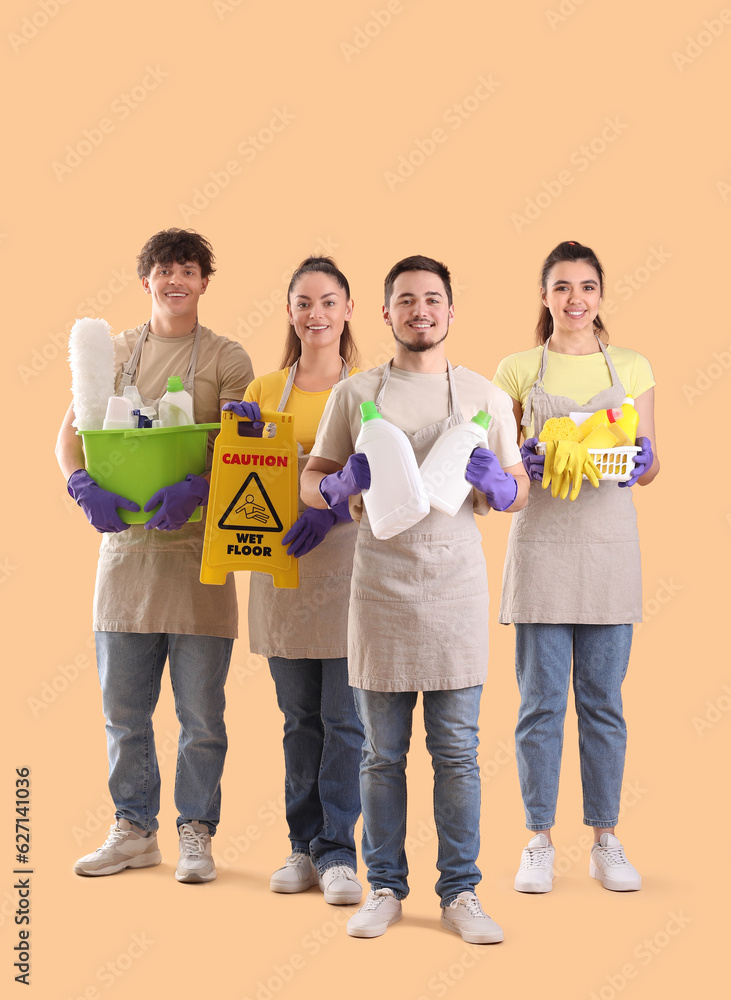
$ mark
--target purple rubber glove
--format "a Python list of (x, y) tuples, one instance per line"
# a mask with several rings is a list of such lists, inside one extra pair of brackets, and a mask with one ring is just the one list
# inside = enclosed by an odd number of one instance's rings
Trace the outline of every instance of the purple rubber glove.
[(197, 507), (206, 502), (209, 494), (209, 484), (204, 478), (190, 473), (183, 481), (164, 487), (156, 492), (145, 504), (144, 511), (149, 512), (161, 503), (160, 509), (144, 524), (145, 530), (156, 529), (167, 531), (179, 530), (188, 520)]
[(542, 483), (544, 474), (545, 456), (537, 454), (536, 449), (538, 441), (538, 437), (532, 437), (524, 442), (520, 449), (522, 461), (525, 469), (528, 475), (529, 479)]
[(513, 504), (517, 496), (518, 486), (516, 478), (503, 470), (496, 455), (491, 450), (480, 447), (476, 447), (472, 452), (465, 473), (465, 479), (486, 495), (489, 505), (497, 511), (504, 511)]
[(119, 533), (128, 529), (131, 525), (123, 523), (116, 510), (120, 508), (137, 513), (140, 509), (137, 503), (102, 488), (93, 480), (85, 470), (78, 469), (68, 478), (67, 488), (68, 492), (82, 509), (93, 527), (99, 532)]
[(233, 412), (238, 416), (252, 421), (254, 428), (261, 429), (264, 425), (261, 419), (261, 414), (259, 404), (254, 401), (242, 401), (238, 402), (228, 402), (223, 405), (222, 410)]
[(371, 476), (367, 457), (361, 453), (351, 455), (343, 469), (336, 473), (324, 477), (320, 484), (320, 493), (331, 509), (345, 501), (351, 496), (359, 494), (362, 490), (370, 488)]
[(287, 551), (290, 556), (301, 558), (319, 545), (336, 522), (337, 516), (333, 510), (327, 509), (307, 508), (285, 535), (280, 544), (289, 546)]
[(647, 437), (641, 437), (636, 439), (635, 445), (641, 447), (641, 451), (634, 457), (634, 467), (632, 475), (630, 479), (624, 482), (619, 482), (619, 487), (631, 487), (636, 484), (639, 478), (647, 472), (651, 466), (654, 458), (651, 440)]

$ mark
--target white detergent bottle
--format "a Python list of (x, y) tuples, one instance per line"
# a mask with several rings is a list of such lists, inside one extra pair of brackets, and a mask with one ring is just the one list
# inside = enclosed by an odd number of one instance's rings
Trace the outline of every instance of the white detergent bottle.
[(465, 471), (472, 451), (477, 447), (487, 448), (487, 430), (491, 417), (481, 409), (471, 420), (448, 428), (437, 440), (420, 467), (421, 475), (431, 506), (450, 516), (454, 516), (460, 508), (473, 488), (465, 477)]
[(172, 376), (168, 378), (167, 389), (159, 404), (159, 416), (162, 427), (181, 426), (195, 423), (193, 412), (193, 400), (189, 393), (185, 390), (180, 376)]
[(417, 523), (429, 513), (430, 507), (428, 498), (424, 489), (413, 449), (405, 433), (382, 417), (372, 401), (361, 403), (362, 425), (355, 446), (355, 452), (366, 454), (371, 472), (371, 487), (363, 492), (363, 498), (371, 529), (376, 538), (384, 540), (396, 535)]
[(136, 426), (132, 416), (132, 403), (127, 397), (109, 396), (106, 413), (103, 423), (102, 429), (107, 430), (113, 430), (130, 429)]

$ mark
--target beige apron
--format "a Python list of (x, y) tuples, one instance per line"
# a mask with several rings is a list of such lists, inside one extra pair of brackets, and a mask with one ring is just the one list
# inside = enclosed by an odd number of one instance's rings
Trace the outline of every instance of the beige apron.
[[(387, 540), (377, 540), (369, 528), (367, 515), (364, 511), (356, 543), (348, 625), (349, 645), (349, 680), (353, 687), (382, 691), (452, 690), (479, 685), (486, 680), (488, 653), (488, 594), (486, 566), (470, 494), (454, 518), (434, 509), (415, 526)], [(448, 428), (463, 422), (451, 366), (447, 361), (447, 375), (449, 382), (449, 416), (408, 436), (420, 465), (437, 438)], [(375, 402), (380, 407), (390, 375), (391, 363), (386, 366)]]
[[(641, 571), (636, 515), (630, 489), (619, 489), (616, 482), (600, 482), (596, 489), (585, 480), (575, 501), (556, 499), (537, 482), (531, 481), (528, 505), (513, 516), (506, 555), (500, 616), (500, 623), (628, 624), (641, 621)], [(590, 412), (620, 406), (626, 394), (607, 351), (597, 338), (611, 375), (612, 385), (581, 405), (567, 397), (547, 394), (542, 383), (550, 355), (546, 341), (537, 380), (529, 393), (522, 426), (532, 426), (536, 437), (548, 418), (567, 416), (571, 411)]]
[[(234, 574), (230, 574), (222, 588), (200, 584), (199, 577), (206, 516), (200, 522), (188, 523), (176, 532), (148, 531), (139, 523), (120, 533), (104, 533), (101, 543), (94, 598), (94, 630), (99, 631), (209, 635), (231, 638), (237, 637), (238, 619)], [(117, 391), (135, 383), (137, 369), (149, 328), (148, 322), (143, 329), (128, 362), (123, 367)], [(194, 380), (201, 330), (197, 325), (190, 361), (183, 383), (195, 403)], [(160, 400), (140, 395), (145, 405), (158, 407)]]
[[(347, 656), (347, 620), (353, 557), (358, 526), (353, 521), (336, 523), (317, 547), (299, 559), (299, 587), (295, 589), (274, 588), (270, 574), (251, 572), (248, 615), (251, 652), (270, 657), (321, 659), (341, 658)], [(291, 368), (276, 412), (285, 410), (294, 382), (297, 366), (296, 361)], [(309, 456), (304, 455), (302, 445), (298, 443), (298, 496), (300, 478)], [(343, 362), (341, 380), (348, 377), (348, 366)], [(299, 514), (306, 508), (299, 498)]]

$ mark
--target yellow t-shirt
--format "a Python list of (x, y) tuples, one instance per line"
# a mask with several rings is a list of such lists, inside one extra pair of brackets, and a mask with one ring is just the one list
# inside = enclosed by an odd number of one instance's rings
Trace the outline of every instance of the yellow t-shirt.
[[(611, 374), (601, 351), (586, 355), (570, 355), (554, 352), (549, 349), (544, 384), (545, 391), (551, 395), (565, 396), (583, 405), (599, 392), (611, 386)], [(529, 393), (538, 376), (543, 348), (539, 345), (533, 349), (508, 356), (501, 361), (492, 381), (520, 404), (524, 412)], [(636, 398), (656, 384), (649, 361), (642, 355), (629, 349), (609, 345), (607, 351), (627, 395)], [(523, 432), (526, 438), (532, 435), (532, 428), (524, 427)]]
[[(304, 454), (309, 455), (315, 442), (318, 426), (332, 389), (313, 392), (303, 391), (294, 384), (285, 408), (285, 412), (294, 416), (295, 420), (294, 426), (296, 440), (302, 445)], [(286, 368), (255, 379), (249, 383), (244, 396), (245, 401), (256, 401), (262, 410), (277, 410), (286, 384), (290, 369)], [(352, 368), (348, 375), (356, 374), (360, 369)]]

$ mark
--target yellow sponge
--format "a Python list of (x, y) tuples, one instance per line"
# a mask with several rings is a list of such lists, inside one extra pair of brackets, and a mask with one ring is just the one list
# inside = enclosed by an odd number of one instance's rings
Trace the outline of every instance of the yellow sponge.
[(568, 417), (563, 417), (559, 418), (549, 418), (544, 425), (538, 440), (542, 442), (566, 440), (579, 442), (581, 439), (580, 429), (572, 419)]

